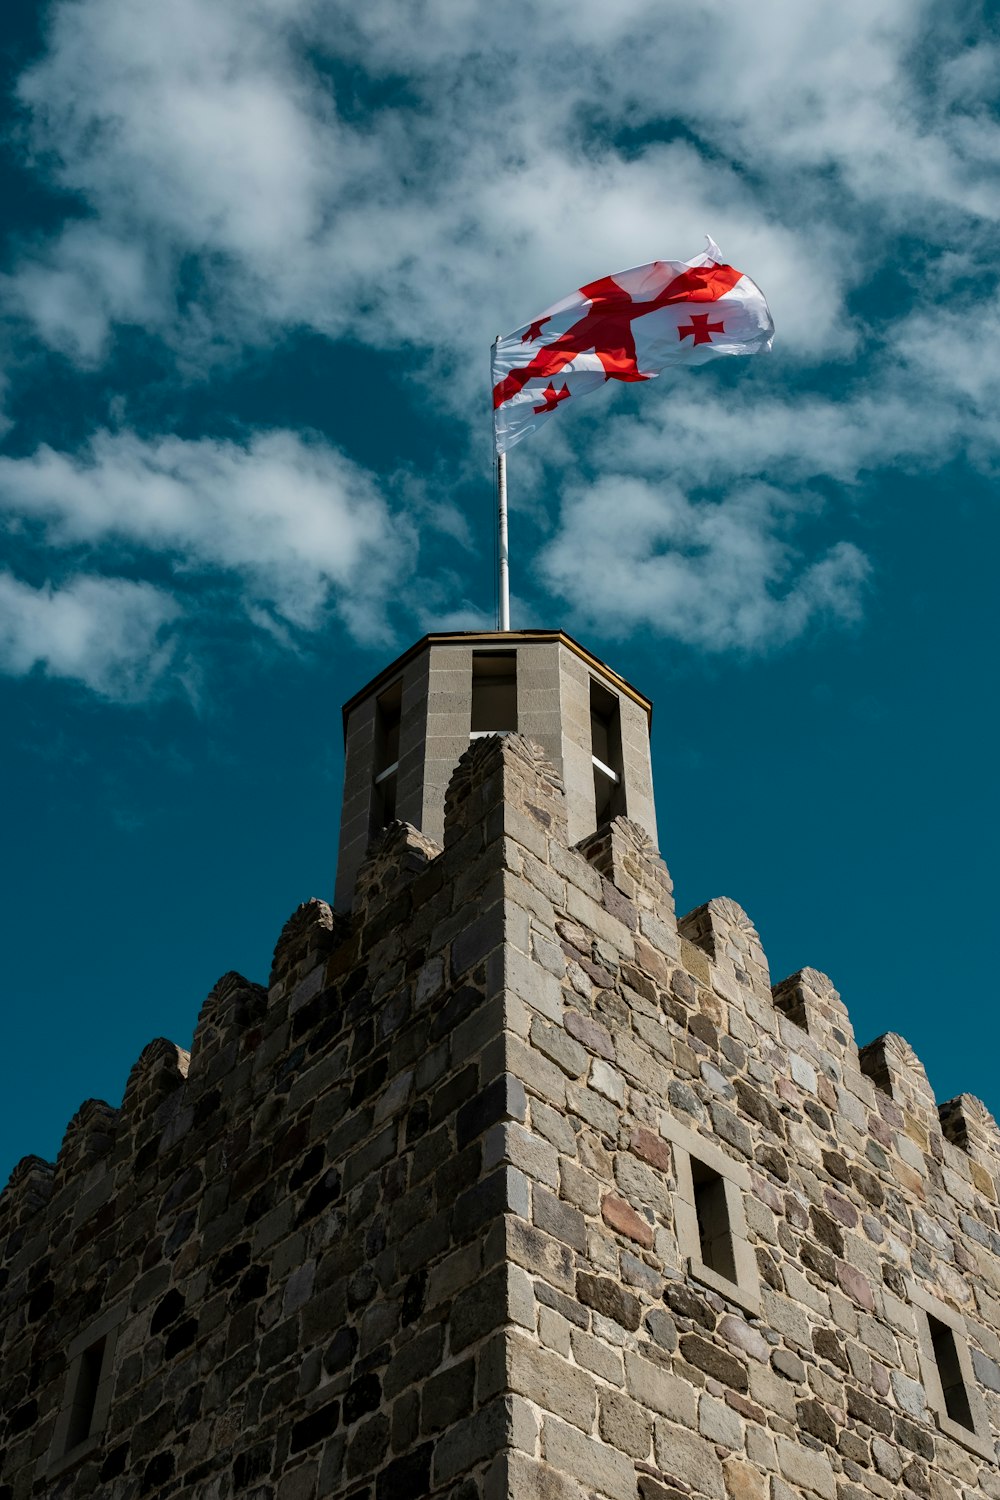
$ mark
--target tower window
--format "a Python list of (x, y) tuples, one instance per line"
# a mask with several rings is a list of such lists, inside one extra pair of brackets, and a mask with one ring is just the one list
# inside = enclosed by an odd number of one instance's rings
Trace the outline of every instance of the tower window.
[(376, 701), (376, 724), (374, 770), (374, 792), (372, 806), (372, 834), (385, 827), (395, 819), (400, 741), (402, 683), (400, 679), (384, 692)]
[(66, 1351), (68, 1366), (61, 1404), (53, 1432), (47, 1460), (47, 1475), (52, 1477), (71, 1467), (100, 1445), (110, 1415), (114, 1382), (114, 1358), (118, 1330), (126, 1315), (127, 1303), (122, 1303), (106, 1312), (71, 1342)]
[(487, 652), (473, 652), (471, 730), (473, 736), (497, 733), (515, 732), (517, 728), (517, 700), (516, 651)]
[(591, 678), (590, 693), (591, 740), (595, 796), (596, 827), (600, 827), (626, 812), (621, 739), (620, 706), (618, 698), (595, 680)]
[(73, 1382), (72, 1401), (64, 1451), (72, 1450), (89, 1437), (92, 1429), (107, 1342), (107, 1338), (100, 1338), (84, 1350), (79, 1357)]
[(971, 1431), (975, 1430), (969, 1397), (963, 1377), (954, 1330), (928, 1313), (927, 1319), (934, 1358), (940, 1380), (946, 1414), (950, 1419)]
[[(995, 1452), (988, 1411), (978, 1386), (969, 1340), (970, 1325), (966, 1317), (917, 1284), (910, 1283), (909, 1294), (914, 1310), (920, 1370), (930, 1415), (940, 1430), (981, 1457), (995, 1461)], [(981, 1347), (984, 1335), (981, 1329), (977, 1340)]]
[(743, 1200), (752, 1187), (748, 1169), (725, 1154), (710, 1140), (669, 1116), (660, 1120), (660, 1132), (671, 1144), (675, 1167), (676, 1190), (674, 1201), (675, 1227), (679, 1251), (691, 1278), (756, 1316), (761, 1308), (759, 1275), (754, 1247), (750, 1244)]
[(701, 1264), (734, 1284), (737, 1280), (733, 1239), (726, 1196), (725, 1182), (721, 1175), (692, 1157), (691, 1165)]

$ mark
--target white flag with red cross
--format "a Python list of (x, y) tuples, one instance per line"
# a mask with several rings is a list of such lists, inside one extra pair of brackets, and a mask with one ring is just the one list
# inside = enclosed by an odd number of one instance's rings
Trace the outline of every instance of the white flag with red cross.
[(670, 366), (702, 363), (717, 356), (752, 354), (770, 349), (774, 326), (764, 295), (749, 277), (723, 262), (719, 248), (708, 238), (706, 252), (688, 262), (659, 261), (602, 278), (579, 289), (524, 326), (493, 345), (492, 374), (496, 451), (503, 454), (538, 427), (562, 404), (614, 380), (633, 382), (651, 379)]

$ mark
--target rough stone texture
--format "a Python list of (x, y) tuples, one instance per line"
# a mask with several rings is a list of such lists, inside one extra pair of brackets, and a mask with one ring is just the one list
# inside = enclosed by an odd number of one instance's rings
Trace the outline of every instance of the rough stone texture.
[[(515, 735), (473, 742), (445, 797), (444, 848), (403, 823), (382, 832), (360, 867), (350, 916), (307, 902), (281, 932), (268, 991), (228, 974), (206, 1000), (190, 1053), (159, 1040), (142, 1052), (119, 1109), (89, 1100), (70, 1123), (56, 1164), (26, 1156), (0, 1199), (0, 1312), (3, 1338), (1, 1498), (185, 1496), (263, 1500), (693, 1500), (886, 1500), (901, 1492), (943, 1500), (1000, 1495), (994, 1440), (1000, 1429), (1000, 1137), (984, 1106), (964, 1095), (935, 1112), (921, 1066), (895, 1036), (859, 1053), (841, 1000), (826, 977), (807, 969), (774, 988), (754, 925), (733, 901), (711, 901), (677, 924), (667, 872), (646, 837), (626, 818), (570, 847), (560, 779), (537, 747)], [(680, 1254), (678, 1157), (673, 1120), (744, 1183), (745, 1235), (761, 1278), (757, 1300)], [(939, 1420), (925, 1386), (911, 1286), (963, 1315), (986, 1440)], [(107, 1425), (60, 1473), (47, 1468), (73, 1340), (119, 1308)]]

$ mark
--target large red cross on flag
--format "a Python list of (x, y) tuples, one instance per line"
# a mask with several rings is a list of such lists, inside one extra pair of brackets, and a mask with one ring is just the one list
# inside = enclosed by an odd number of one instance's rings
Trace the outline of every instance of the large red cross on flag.
[(505, 453), (569, 400), (595, 389), (612, 379), (630, 382), (652, 379), (670, 365), (699, 364), (717, 356), (759, 353), (770, 348), (774, 325), (764, 295), (750, 278), (722, 261), (720, 249), (708, 238), (706, 252), (688, 262), (659, 261), (602, 278), (579, 289), (493, 346), (492, 379), (497, 453)]

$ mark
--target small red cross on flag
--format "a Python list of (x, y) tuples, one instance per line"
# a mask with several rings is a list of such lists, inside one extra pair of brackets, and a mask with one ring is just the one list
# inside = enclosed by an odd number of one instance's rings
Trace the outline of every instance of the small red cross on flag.
[(681, 340), (693, 335), (694, 346), (712, 343), (712, 334), (716, 333), (720, 334), (725, 331), (723, 322), (709, 323), (709, 314), (692, 314), (688, 325), (681, 325), (678, 329), (678, 335)]
[(551, 381), (543, 393), (545, 400), (543, 404), (533, 408), (536, 413), (540, 413), (553, 411), (561, 401), (569, 398), (571, 393), (564, 381), (561, 390), (557, 391)]
[(604, 385), (610, 379), (634, 383), (654, 378), (670, 365), (702, 363), (717, 356), (760, 353), (771, 348), (774, 325), (764, 296), (748, 276), (724, 263), (718, 247), (708, 238), (706, 252), (688, 262), (656, 261), (587, 284), (493, 345), (492, 382), (497, 453), (504, 453), (548, 419), (564, 401)]

